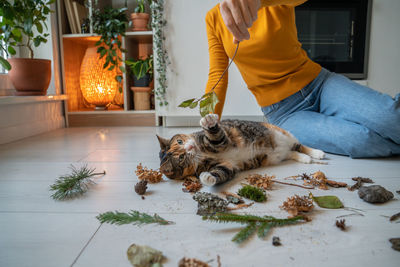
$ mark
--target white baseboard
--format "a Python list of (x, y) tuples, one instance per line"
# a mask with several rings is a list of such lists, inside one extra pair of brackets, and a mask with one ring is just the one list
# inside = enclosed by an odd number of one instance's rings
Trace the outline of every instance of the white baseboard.
[[(200, 116), (164, 116), (163, 119), (163, 126), (166, 127), (199, 127), (199, 122), (201, 118)], [(233, 119), (248, 120), (255, 121), (266, 122), (266, 120), (264, 116), (223, 116), (222, 120), (223, 119)]]

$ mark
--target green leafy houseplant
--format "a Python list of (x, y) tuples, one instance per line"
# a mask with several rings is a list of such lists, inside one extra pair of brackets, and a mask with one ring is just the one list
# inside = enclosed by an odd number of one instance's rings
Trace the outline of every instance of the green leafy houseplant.
[[(34, 52), (33, 47), (37, 47), (47, 42), (48, 33), (44, 33), (44, 28), (47, 28), (46, 20), (51, 11), (49, 6), (56, 1), (54, 0), (45, 1), (41, 0), (14, 0), (12, 4), (10, 1), (0, 1), (0, 17), (3, 17), (0, 21), (0, 49), (4, 50), (9, 55), (16, 55), (16, 48), (25, 46), (29, 51), (29, 57), (34, 59)], [(5, 69), (10, 70), (12, 65), (4, 58), (0, 56), (0, 63)], [(3, 46), (1, 41), (5, 42), (6, 46)]]
[(97, 50), (101, 58), (106, 57), (106, 60), (103, 68), (111, 71), (115, 68), (120, 68), (115, 78), (119, 85), (119, 91), (122, 92), (122, 75), (125, 71), (125, 67), (121, 65), (122, 60), (121, 55), (122, 52), (126, 52), (126, 50), (122, 49), (122, 42), (121, 37), (125, 35), (128, 20), (125, 13), (128, 9), (125, 7), (117, 9), (110, 7), (106, 7), (103, 12), (95, 8), (92, 19), (94, 32), (100, 35), (100, 40), (96, 42)]
[(127, 60), (125, 62), (126, 66), (128, 66), (131, 72), (136, 78), (138, 80), (142, 78), (147, 74), (149, 74), (151, 79), (153, 75), (153, 56), (151, 55), (144, 59), (140, 59), (136, 61), (132, 60), (133, 59)]
[(137, 6), (134, 11), (136, 13), (145, 13), (145, 0), (136, 0), (137, 4)]

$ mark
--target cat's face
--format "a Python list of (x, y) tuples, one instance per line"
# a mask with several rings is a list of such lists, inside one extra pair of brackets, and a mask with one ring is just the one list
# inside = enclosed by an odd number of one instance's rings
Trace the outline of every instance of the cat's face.
[(160, 171), (166, 176), (171, 179), (182, 179), (187, 176), (194, 174), (193, 157), (193, 153), (194, 147), (193, 140), (187, 135), (181, 134), (173, 136), (170, 140), (162, 138), (157, 135), (160, 145), (161, 150), (159, 154), (160, 160)]

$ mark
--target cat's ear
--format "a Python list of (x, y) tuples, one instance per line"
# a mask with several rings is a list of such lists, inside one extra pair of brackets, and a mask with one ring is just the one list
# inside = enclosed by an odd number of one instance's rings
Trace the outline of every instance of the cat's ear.
[(162, 150), (166, 150), (169, 144), (169, 140), (168, 140), (157, 135), (156, 135), (158, 140), (160, 144), (160, 147)]

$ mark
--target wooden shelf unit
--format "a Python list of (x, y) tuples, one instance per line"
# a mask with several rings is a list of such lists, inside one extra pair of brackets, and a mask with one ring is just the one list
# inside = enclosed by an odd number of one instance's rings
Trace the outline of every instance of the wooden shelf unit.
[[(112, 107), (111, 109), (101, 111), (92, 109), (85, 100), (81, 92), (79, 79), (80, 75), (80, 68), (85, 52), (88, 47), (93, 47), (100, 37), (94, 33), (78, 34), (71, 34), (64, 6), (63, 0), (57, 2), (58, 22), (60, 34), (60, 50), (62, 66), (62, 72), (64, 93), (69, 97), (66, 106), (66, 115), (68, 119), (69, 126), (134, 126), (142, 125), (144, 126), (157, 125), (160, 120), (156, 118), (156, 111), (153, 104), (151, 110), (140, 111), (134, 110), (133, 99), (133, 92), (129, 89), (133, 84), (133, 77), (128, 73), (123, 73), (122, 93), (117, 92), (116, 98), (117, 102), (123, 104), (125, 108)], [(122, 37), (123, 48), (127, 50), (127, 53), (122, 54), (123, 61), (126, 59), (132, 59), (144, 58), (149, 55), (153, 54), (153, 31), (144, 31), (142, 32), (126, 32), (126, 36)], [(107, 5), (113, 4), (113, 1), (103, 1), (99, 0), (99, 4), (103, 7)]]

